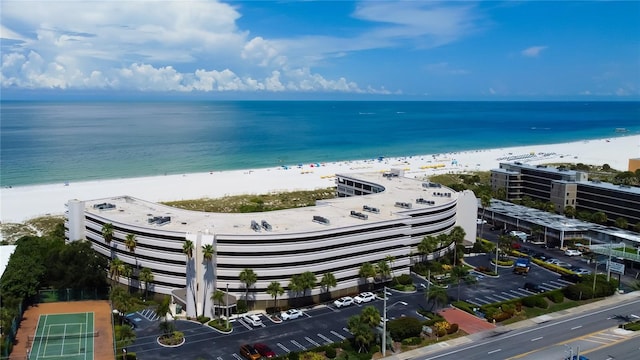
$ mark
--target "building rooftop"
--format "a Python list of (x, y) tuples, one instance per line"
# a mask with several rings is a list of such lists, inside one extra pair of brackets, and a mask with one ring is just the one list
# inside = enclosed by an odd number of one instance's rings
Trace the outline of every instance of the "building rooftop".
[[(640, 234), (634, 232), (613, 227), (605, 226), (566, 217), (564, 215), (556, 214), (503, 201), (495, 199), (491, 199), (490, 207), (488, 209), (498, 213), (546, 227), (566, 232), (573, 231), (595, 231), (607, 234), (633, 242), (640, 243)], [(481, 208), (480, 202), (478, 207)]]
[[(342, 228), (398, 219), (421, 209), (441, 206), (450, 204), (458, 198), (457, 192), (445, 187), (435, 188), (425, 188), (422, 181), (401, 176), (397, 177), (386, 177), (380, 172), (344, 175), (344, 177), (383, 186), (385, 191), (375, 194), (318, 201), (315, 206), (267, 212), (235, 214), (225, 213), (210, 213), (194, 210), (184, 210), (127, 196), (119, 196), (93, 200), (85, 200), (85, 211), (115, 223), (119, 222), (151, 229), (155, 228), (183, 233), (205, 232), (234, 235), (281, 233), (295, 233)], [(395, 206), (397, 201), (412, 205), (410, 209)], [(364, 211), (363, 206), (379, 209), (377, 213)], [(362, 216), (352, 216), (351, 211), (366, 215), (366, 219)], [(450, 193), (450, 196), (438, 196), (433, 193)], [(263, 220), (269, 225), (263, 227)], [(421, 197), (424, 202), (417, 202)], [(432, 201), (432, 205), (425, 202)]]

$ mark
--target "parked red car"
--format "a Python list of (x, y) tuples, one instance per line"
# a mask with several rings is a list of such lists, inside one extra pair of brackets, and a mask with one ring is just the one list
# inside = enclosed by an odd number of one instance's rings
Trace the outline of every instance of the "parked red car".
[(256, 343), (255, 345), (254, 343), (254, 348), (259, 352), (262, 357), (269, 358), (275, 357), (276, 355), (275, 353), (270, 347), (263, 343)]

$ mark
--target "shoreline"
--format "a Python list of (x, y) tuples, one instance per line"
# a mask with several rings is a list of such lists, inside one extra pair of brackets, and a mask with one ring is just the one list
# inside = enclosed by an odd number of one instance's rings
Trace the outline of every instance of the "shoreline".
[(616, 170), (627, 171), (629, 159), (640, 157), (640, 134), (543, 145), (533, 145), (421, 155), (362, 160), (352, 160), (252, 169), (220, 171), (74, 182), (63, 184), (31, 185), (0, 188), (0, 219), (1, 223), (20, 222), (39, 216), (64, 214), (66, 202), (71, 199), (88, 200), (127, 195), (154, 202), (204, 198), (217, 198), (226, 196), (246, 194), (259, 194), (300, 190), (309, 190), (335, 186), (333, 175), (337, 173), (347, 173), (388, 171), (393, 168), (405, 170), (405, 176), (419, 178), (449, 173), (459, 173), (490, 170), (498, 167), (500, 162), (518, 161), (531, 164), (554, 163), (582, 163), (592, 165), (602, 165), (606, 163)]

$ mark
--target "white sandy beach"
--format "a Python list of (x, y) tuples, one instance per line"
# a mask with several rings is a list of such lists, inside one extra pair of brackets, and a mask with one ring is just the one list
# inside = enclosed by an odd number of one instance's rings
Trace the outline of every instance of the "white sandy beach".
[(286, 169), (281, 167), (247, 170), (195, 173), (187, 174), (97, 181), (4, 188), (0, 189), (0, 219), (1, 223), (20, 222), (37, 216), (63, 214), (65, 210), (65, 203), (70, 199), (90, 200), (123, 195), (127, 195), (151, 201), (165, 201), (201, 198), (216, 198), (228, 195), (253, 194), (322, 188), (334, 186), (334, 174), (379, 171), (395, 168), (404, 169), (406, 176), (421, 178), (436, 174), (472, 171), (484, 171), (497, 168), (500, 162), (515, 161), (533, 164), (564, 162), (600, 165), (607, 163), (614, 169), (628, 171), (628, 159), (640, 157), (640, 135), (634, 135), (568, 143), (515, 147), (442, 154), (368, 160), (305, 164), (302, 168), (295, 165)]

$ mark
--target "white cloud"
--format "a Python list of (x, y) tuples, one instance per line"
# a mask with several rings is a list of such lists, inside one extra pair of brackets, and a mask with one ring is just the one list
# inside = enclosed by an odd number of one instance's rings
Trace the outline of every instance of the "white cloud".
[[(3, 44), (1, 83), (3, 87), (33, 88), (99, 88), (156, 91), (284, 91), (283, 79), (287, 78), (291, 88), (327, 91), (359, 91), (358, 86), (343, 79), (329, 80), (308, 70), (303, 71), (309, 79), (299, 78), (299, 73), (291, 70), (277, 43), (258, 36), (248, 40), (248, 32), (238, 29), (236, 21), (241, 15), (234, 6), (214, 1), (190, 1), (187, 7), (184, 2), (172, 1), (33, 1), (27, 2), (30, 11), (24, 11), (25, 1), (5, 1), (3, 4), (1, 38), (16, 41)], [(237, 75), (231, 67), (237, 67), (244, 75)]]
[(547, 46), (533, 46), (528, 48), (521, 51), (521, 55), (527, 57), (538, 57), (543, 50), (547, 49)]

